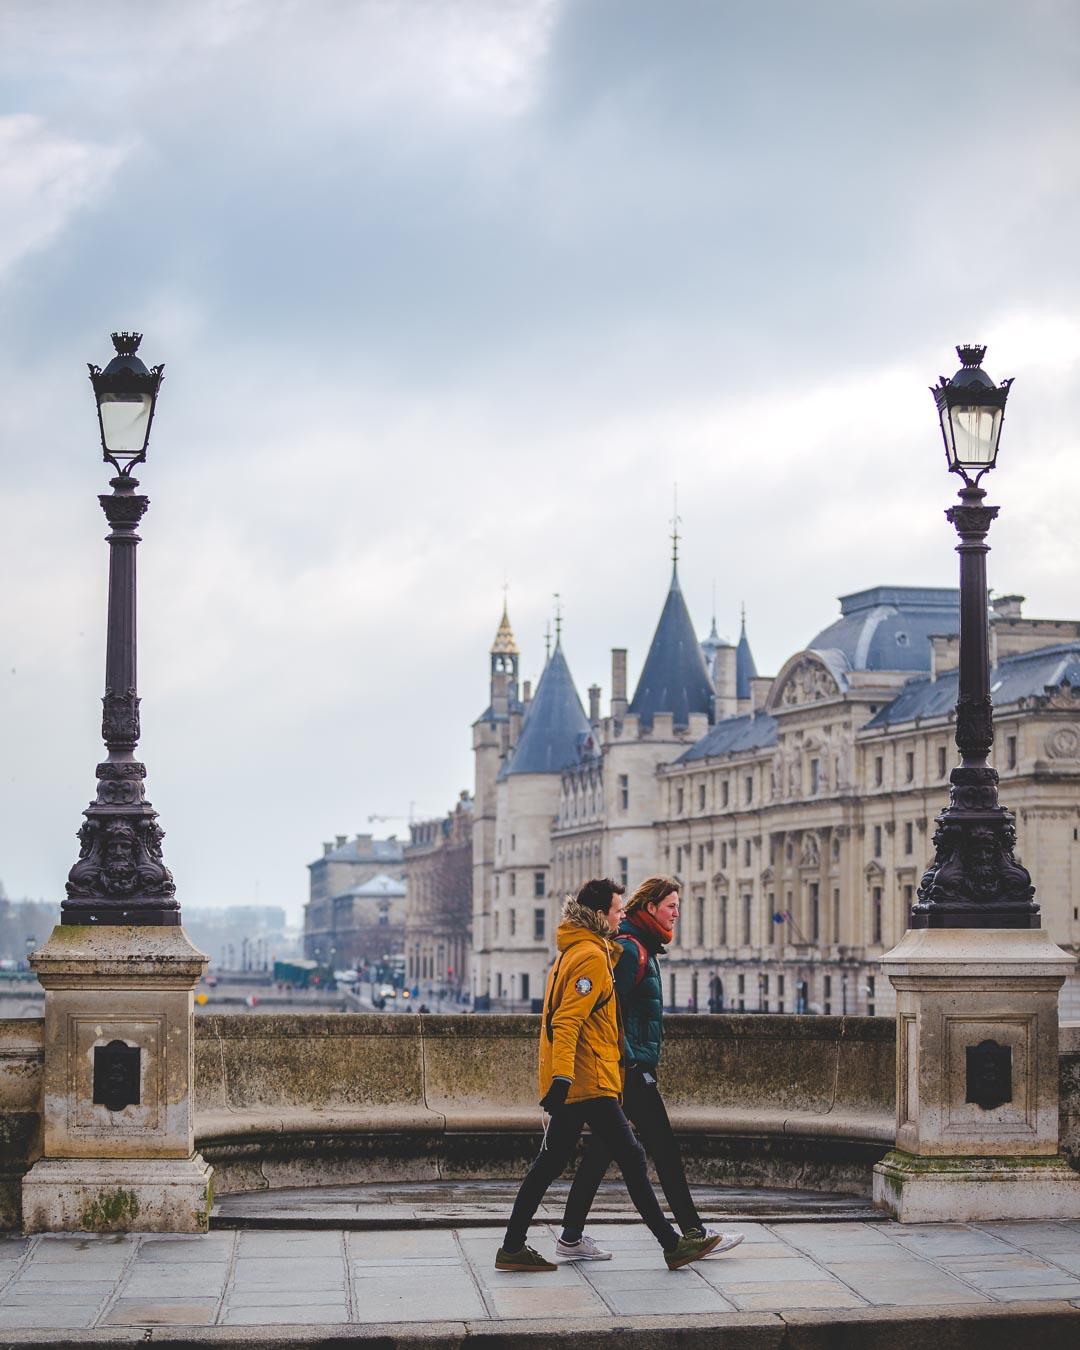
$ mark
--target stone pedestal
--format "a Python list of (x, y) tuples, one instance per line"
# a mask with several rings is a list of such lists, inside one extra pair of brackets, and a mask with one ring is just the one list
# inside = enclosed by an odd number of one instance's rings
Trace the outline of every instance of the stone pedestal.
[(874, 1168), (873, 1202), (906, 1223), (981, 1219), (1080, 1217), (1080, 1176), (1060, 1153), (1058, 1129), (1058, 991), (1075, 964), (1041, 929), (922, 929), (909, 931), (881, 963), (897, 993), (897, 1148)]
[(45, 991), (43, 1156), (24, 1178), (22, 1198), (25, 1231), (205, 1231), (209, 1222), (211, 1169), (194, 1150), (193, 1100), (193, 989), (208, 963), (179, 927), (60, 925), (30, 961)]

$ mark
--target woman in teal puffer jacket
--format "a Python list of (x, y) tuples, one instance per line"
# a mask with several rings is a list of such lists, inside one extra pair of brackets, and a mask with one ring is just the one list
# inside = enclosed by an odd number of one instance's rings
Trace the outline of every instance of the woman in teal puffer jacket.
[[(685, 1236), (714, 1236), (704, 1228), (690, 1192), (677, 1143), (658, 1086), (658, 1069), (663, 1040), (663, 999), (659, 957), (672, 940), (679, 913), (679, 882), (667, 877), (653, 877), (642, 883), (630, 898), (616, 938), (624, 950), (615, 967), (614, 982), (623, 1017), (625, 1044), (625, 1078), (623, 1107), (655, 1167), (673, 1217)], [(562, 1234), (555, 1247), (558, 1255), (572, 1259), (606, 1259), (611, 1255), (582, 1233), (586, 1218), (612, 1158), (602, 1139), (593, 1135), (577, 1170), (565, 1208)], [(713, 1251), (720, 1252), (738, 1245), (743, 1236), (723, 1234)]]

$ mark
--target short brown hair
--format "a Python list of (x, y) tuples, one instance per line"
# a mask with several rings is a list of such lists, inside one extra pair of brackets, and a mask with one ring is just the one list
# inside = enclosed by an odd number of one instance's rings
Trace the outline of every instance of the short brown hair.
[(575, 898), (578, 904), (596, 911), (606, 911), (610, 909), (614, 895), (624, 893), (625, 887), (610, 878), (595, 878), (587, 881), (582, 885)]
[(625, 911), (628, 915), (650, 904), (659, 904), (672, 892), (679, 894), (681, 890), (681, 883), (672, 877), (654, 876), (643, 881), (635, 890), (626, 904)]

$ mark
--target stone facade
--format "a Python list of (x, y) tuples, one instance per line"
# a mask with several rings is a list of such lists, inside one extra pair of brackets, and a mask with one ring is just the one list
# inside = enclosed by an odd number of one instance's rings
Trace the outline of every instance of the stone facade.
[[(564, 702), (575, 700), (586, 734), (569, 740), (561, 723), (553, 728), (546, 762), (534, 747), (550, 716), (534, 717), (536, 700), (517, 702), (517, 652), (511, 682), (475, 725), (477, 833), (474, 837), (473, 992), (500, 1008), (519, 1008), (542, 991), (561, 897), (590, 875), (607, 874), (634, 884), (650, 873), (670, 872), (684, 881), (683, 917), (665, 967), (667, 1002), (677, 1009), (894, 1015), (896, 1000), (879, 962), (906, 929), (907, 913), (933, 852), (934, 817), (947, 804), (956, 693), (957, 591), (880, 587), (842, 598), (840, 618), (786, 661), (776, 678), (757, 677), (744, 630), (737, 649), (711, 633), (701, 646), (715, 694), (711, 707), (692, 706), (673, 688), (683, 676), (694, 690), (699, 673), (673, 660), (652, 686), (665, 692), (645, 707), (641, 683), (664, 655), (657, 644), (686, 646), (679, 613), (671, 620), (676, 575), (637, 692), (628, 704), (625, 649), (614, 649), (610, 714), (600, 717), (598, 689), (591, 689), (586, 719), (559, 647)], [(1080, 949), (1080, 622), (1025, 620), (1018, 596), (996, 599), (991, 616), (995, 746), (1003, 803), (1017, 815), (1018, 854), (1032, 874), (1047, 931), (1074, 958)], [(1062, 991), (1062, 1018), (1080, 1018), (1080, 983), (1074, 973)], [(514, 772), (519, 742), (531, 739), (526, 773)]]
[(358, 834), (352, 839), (342, 835), (323, 845), (323, 856), (309, 864), (310, 896), (304, 911), (304, 956), (335, 968), (356, 968), (402, 955), (404, 946), (406, 900), (404, 848), (395, 836), (381, 841), (368, 834)]
[(441, 818), (413, 823), (410, 827), (411, 842), (405, 847), (405, 867), (407, 892), (405, 930), (406, 980), (410, 986), (419, 986), (421, 996), (442, 990), (455, 996), (466, 984), (471, 943), (473, 800), (467, 792), (462, 792), (454, 810)]

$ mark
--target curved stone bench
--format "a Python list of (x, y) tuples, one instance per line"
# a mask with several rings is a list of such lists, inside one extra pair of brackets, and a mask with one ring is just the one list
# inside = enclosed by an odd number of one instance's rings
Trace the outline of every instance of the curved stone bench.
[[(200, 1016), (196, 1039), (196, 1134), (199, 1148), (215, 1167), (217, 1193), (270, 1187), (371, 1181), (514, 1176), (538, 1148), (541, 1125), (536, 1099), (537, 1016), (351, 1015)], [(668, 1018), (662, 1080), (691, 1178), (704, 1182), (797, 1186), (868, 1193), (870, 1168), (893, 1144), (894, 1027), (883, 1019), (724, 1016)]]

